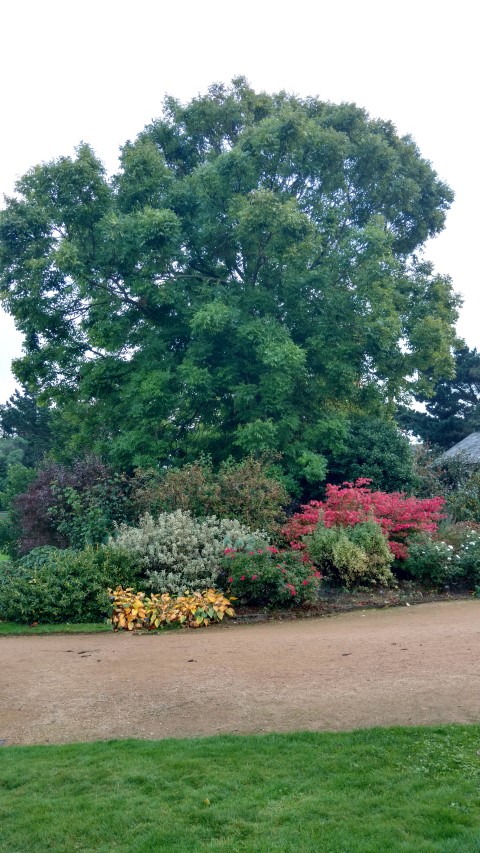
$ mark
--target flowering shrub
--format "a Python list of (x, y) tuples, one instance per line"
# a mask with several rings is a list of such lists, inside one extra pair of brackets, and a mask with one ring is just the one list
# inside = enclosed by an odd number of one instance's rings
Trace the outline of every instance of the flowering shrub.
[(202, 519), (195, 518), (188, 512), (179, 510), (171, 513), (161, 513), (157, 519), (148, 514), (142, 517), (137, 527), (130, 527), (125, 524), (120, 525), (115, 536), (109, 543), (111, 547), (125, 550), (132, 555), (132, 560), (143, 569), (146, 579), (146, 586), (162, 593), (180, 594), (186, 591), (196, 591), (215, 586), (226, 545), (239, 542), (255, 547), (267, 543), (266, 534), (252, 533), (237, 520), (219, 519), (213, 516)]
[(413, 577), (419, 579), (424, 583), (439, 586), (446, 584), (453, 584), (474, 587), (480, 583), (480, 527), (476, 525), (471, 526), (464, 523), (458, 523), (445, 528), (441, 531), (442, 539), (433, 538), (426, 534), (417, 534), (408, 542), (409, 557), (402, 567), (406, 571)]
[(429, 586), (440, 586), (452, 582), (459, 573), (453, 546), (441, 540), (437, 540), (425, 533), (420, 533), (410, 539), (408, 546), (408, 557), (401, 568), (412, 577)]
[[(463, 546), (467, 544), (473, 539), (480, 536), (480, 524), (472, 522), (459, 522), (457, 523), (444, 523), (438, 531), (438, 537), (454, 547), (455, 552), (458, 552)], [(477, 534), (473, 538), (472, 534)]]
[(364, 522), (349, 528), (338, 526), (328, 527), (319, 523), (313, 533), (306, 541), (309, 556), (317, 567), (330, 582), (348, 587), (367, 584), (394, 585), (395, 581), (390, 568), (394, 558), (380, 526), (373, 522)]
[(369, 490), (370, 479), (362, 478), (353, 483), (345, 483), (339, 486), (329, 484), (326, 488), (326, 498), (324, 502), (313, 501), (302, 507), (303, 512), (295, 514), (282, 531), (282, 535), (290, 542), (293, 548), (301, 549), (305, 547), (302, 537), (312, 534), (320, 521), (327, 529), (335, 526), (352, 527), (370, 520), (378, 523), (388, 540), (390, 549), (397, 559), (406, 559), (408, 555), (406, 540), (408, 536), (415, 532), (435, 532), (439, 521), (445, 516), (441, 513), (446, 500), (442, 497), (422, 499), (409, 497), (402, 493), (388, 493)]
[(113, 604), (112, 623), (115, 630), (157, 629), (167, 624), (176, 623), (194, 628), (208, 625), (212, 622), (222, 621), (225, 615), (234, 617), (234, 611), (229, 600), (219, 591), (212, 589), (173, 598), (168, 594), (146, 596), (144, 592), (134, 592), (132, 588), (117, 587), (114, 591), (108, 590)]
[(470, 586), (474, 587), (480, 585), (480, 533), (478, 529), (470, 529), (466, 534), (455, 556), (455, 562), (462, 581)]
[(304, 554), (290, 550), (279, 550), (273, 546), (252, 551), (238, 551), (234, 549), (226, 549), (223, 565), (222, 581), (230, 592), (246, 604), (275, 606), (298, 605), (316, 600), (322, 574), (315, 569), (310, 561)]

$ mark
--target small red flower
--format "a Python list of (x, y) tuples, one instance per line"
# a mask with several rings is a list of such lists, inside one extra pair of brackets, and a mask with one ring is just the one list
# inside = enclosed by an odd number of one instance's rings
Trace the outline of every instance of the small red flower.
[(302, 584), (304, 585), (308, 585), (308, 581), (309, 582), (306, 578), (306, 580), (303, 580)]
[(228, 583), (232, 583), (233, 581), (233, 577), (229, 577), (228, 579)]
[(240, 578), (241, 581), (244, 581), (245, 580), (245, 576), (243, 574)]
[(257, 578), (257, 575), (252, 575), (251, 579), (254, 580), (258, 579)]

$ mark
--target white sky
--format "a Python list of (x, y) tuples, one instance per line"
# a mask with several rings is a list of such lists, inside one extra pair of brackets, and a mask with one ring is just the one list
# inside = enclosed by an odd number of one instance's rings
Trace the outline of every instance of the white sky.
[[(241, 3), (189, 0), (175, 3), (115, 0), (19, 0), (2, 4), (0, 15), (0, 62), (2, 131), (0, 138), (0, 195), (12, 193), (14, 181), (33, 165), (72, 152), (81, 139), (91, 144), (111, 172), (116, 169), (118, 148), (160, 113), (165, 92), (186, 101), (216, 81), (226, 82), (243, 73), (256, 90), (277, 91), (282, 88), (302, 96), (313, 95), (335, 102), (352, 101), (366, 108), (372, 116), (392, 120), (401, 134), (410, 133), (443, 180), (448, 182), (457, 195), (444, 232), (427, 246), (426, 254), (440, 272), (452, 275), (455, 289), (465, 297), (458, 330), (470, 346), (480, 348), (477, 230), (476, 213), (479, 200), (477, 88), (480, 81), (475, 6), (470, 0), (403, 0), (402, 4), (379, 0), (321, 0), (284, 3), (279, 0), (245, 0)], [(6, 399), (15, 387), (9, 363), (21, 350), (21, 341), (10, 317), (0, 313), (0, 402)]]

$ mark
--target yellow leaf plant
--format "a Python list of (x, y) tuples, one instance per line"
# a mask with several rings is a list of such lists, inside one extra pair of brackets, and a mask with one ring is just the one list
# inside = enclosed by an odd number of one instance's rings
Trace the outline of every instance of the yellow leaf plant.
[(225, 615), (231, 617), (235, 615), (230, 600), (219, 591), (212, 588), (179, 596), (173, 598), (167, 593), (147, 597), (144, 592), (134, 592), (133, 588), (125, 589), (118, 587), (114, 590), (109, 589), (113, 610), (111, 619), (115, 630), (132, 630), (142, 629), (155, 630), (166, 624), (176, 623), (194, 628), (208, 625), (213, 622), (222, 621)]

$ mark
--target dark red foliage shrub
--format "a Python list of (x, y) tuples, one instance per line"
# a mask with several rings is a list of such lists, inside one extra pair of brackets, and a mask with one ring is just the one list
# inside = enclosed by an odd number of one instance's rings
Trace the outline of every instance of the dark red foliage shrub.
[(125, 498), (123, 484), (99, 458), (91, 456), (76, 461), (69, 467), (53, 462), (44, 463), (25, 493), (17, 495), (13, 503), (20, 530), (17, 547), (20, 554), (25, 554), (35, 547), (51, 545), (61, 548), (69, 547), (82, 548), (88, 544), (95, 544), (105, 540), (113, 527), (115, 521), (122, 521), (125, 517)]
[(379, 523), (389, 542), (390, 549), (397, 559), (406, 559), (409, 553), (404, 540), (414, 532), (435, 532), (439, 521), (446, 516), (441, 512), (446, 500), (442, 497), (423, 499), (407, 496), (401, 492), (389, 493), (369, 490), (370, 480), (362, 477), (353, 483), (347, 482), (339, 486), (327, 484), (324, 502), (313, 501), (303, 506), (301, 513), (296, 513), (282, 529), (282, 534), (291, 544), (293, 548), (304, 548), (302, 537), (312, 534), (319, 521), (327, 527), (340, 526), (348, 527), (370, 520)]

